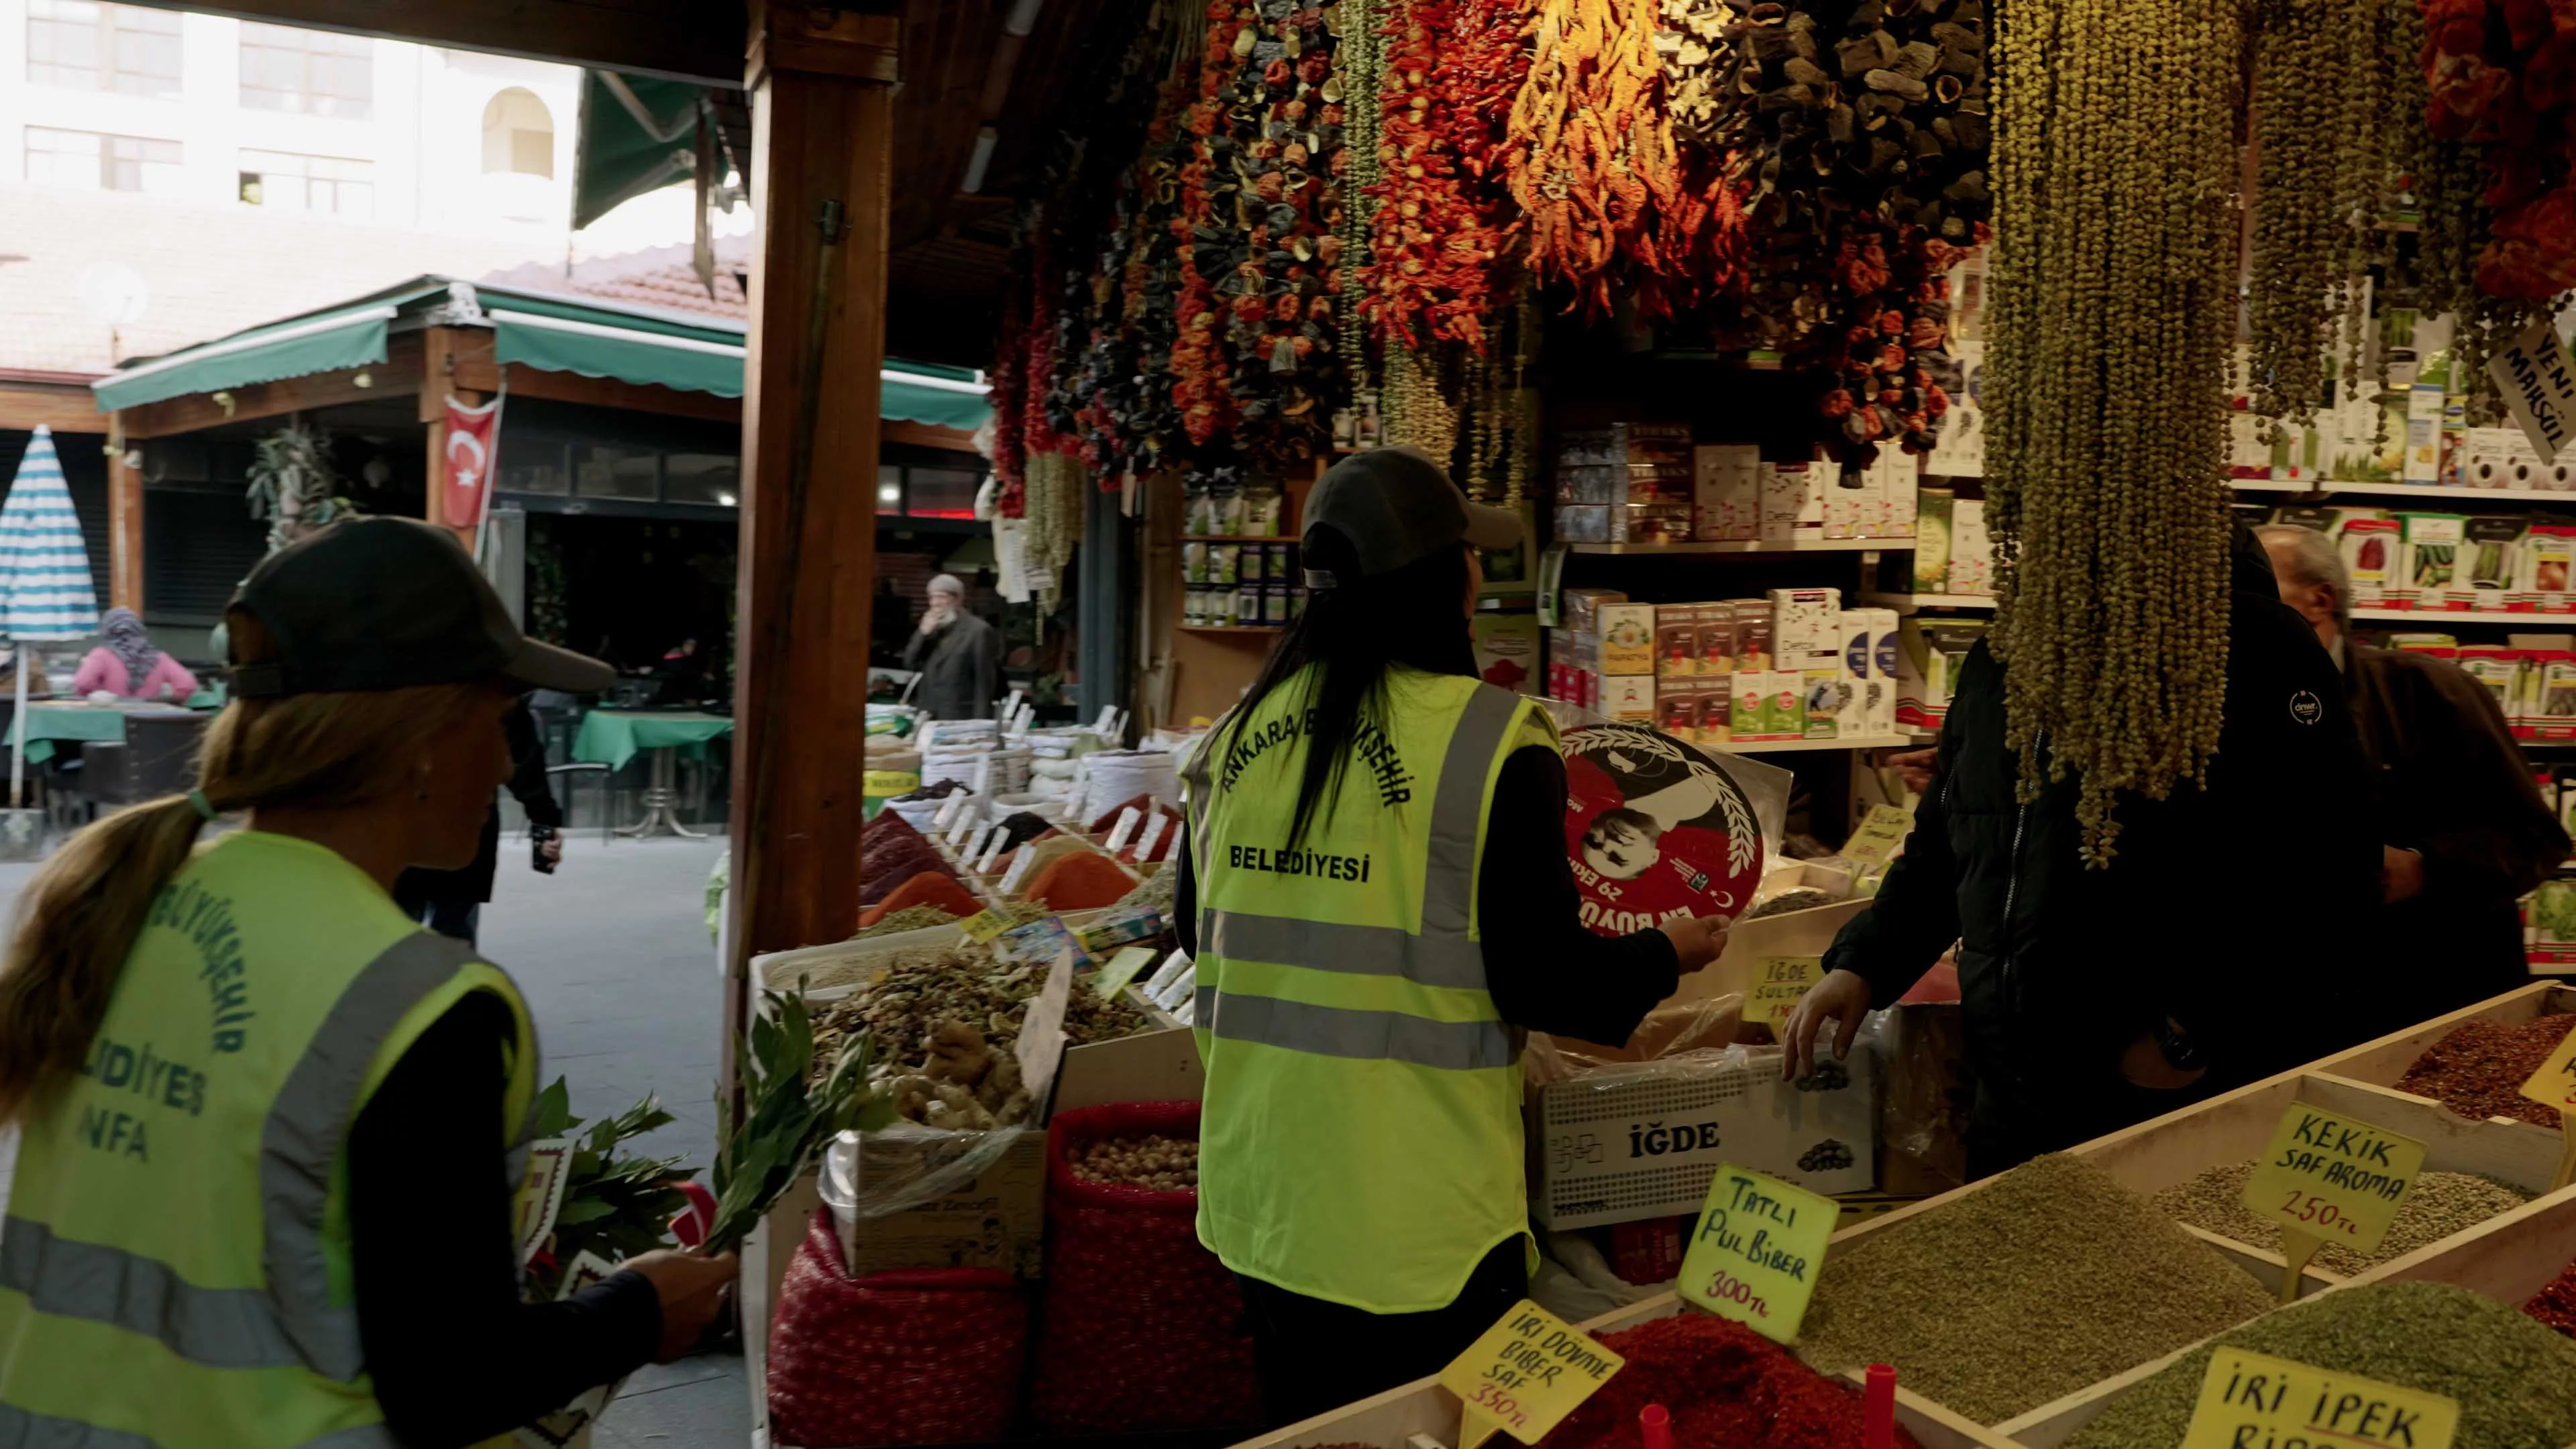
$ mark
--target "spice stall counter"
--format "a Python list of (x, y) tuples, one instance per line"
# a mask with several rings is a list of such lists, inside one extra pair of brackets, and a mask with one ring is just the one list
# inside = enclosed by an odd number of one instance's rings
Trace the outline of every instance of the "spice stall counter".
[[(2338, 1076), (2393, 1088), (2424, 1052), (2463, 1025), (2481, 1022), (2503, 1027), (2522, 1026), (2545, 1016), (2576, 1012), (2576, 988), (2546, 981), (2519, 988), (2310, 1063), (2310, 1069), (2330, 1072)], [(2509, 1094), (2519, 1081), (2499, 1083)]]

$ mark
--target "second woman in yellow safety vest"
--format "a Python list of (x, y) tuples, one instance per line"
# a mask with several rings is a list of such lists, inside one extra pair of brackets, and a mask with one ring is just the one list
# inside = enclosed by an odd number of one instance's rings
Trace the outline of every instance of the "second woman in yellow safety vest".
[[(522, 1305), (511, 1208), (540, 1072), (528, 1009), (504, 972), (404, 916), (388, 890), (405, 866), (453, 868), (472, 859), (492, 794), (510, 771), (500, 716), (530, 686), (594, 692), (613, 681), (604, 664), (523, 639), (473, 562), (445, 530), (396, 518), (339, 523), (262, 561), (228, 611), (234, 698), (208, 732), (198, 789), (108, 816), (69, 841), (29, 887), (0, 978), (0, 1120), (24, 1129), (0, 1243), (0, 1445), (424, 1449), (490, 1440), (654, 1359), (678, 1357), (709, 1324), (734, 1261), (652, 1252), (561, 1302)], [(196, 848), (204, 824), (246, 810), (250, 827)]]
[(1191, 827), (1178, 882), (1178, 923), (1197, 964), (1194, 1019), (1207, 1072), (1201, 1135), (1199, 1235), (1244, 1284), (1269, 1416), (1287, 1422), (1439, 1370), (1524, 1294), (1530, 1262), (1518, 1057), (1522, 1030), (1616, 1043), (1723, 945), (1723, 921), (1685, 920), (1607, 940), (1583, 927), (1563, 830), (1567, 783), (1554, 725), (1533, 701), (1477, 679), (1468, 631), (1482, 579), (1475, 551), (1517, 541), (1517, 515), (1469, 503), (1439, 467), (1410, 450), (1382, 449), (1342, 460), (1319, 482), (1306, 507), (1303, 547), (1311, 600), (1241, 704), (1213, 729), (1185, 769)]

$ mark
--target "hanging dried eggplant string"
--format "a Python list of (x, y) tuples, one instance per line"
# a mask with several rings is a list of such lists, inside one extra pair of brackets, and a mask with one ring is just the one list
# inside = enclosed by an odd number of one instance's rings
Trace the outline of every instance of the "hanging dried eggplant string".
[(2223, 6), (2179, 27), (2150, 0), (2007, 0), (1996, 8), (1996, 252), (1990, 269), (1988, 519), (1997, 540), (2000, 604), (1993, 642), (2007, 664), (2007, 740), (2023, 761), (2022, 798), (2073, 772), (2085, 862), (2104, 866), (2116, 852), (2115, 804), (2124, 791), (2158, 799), (2203, 770), (2216, 744), (2226, 656), (2225, 359), (2236, 285), (2234, 213), (2243, 34), (2235, 8)]
[(1454, 456), (1458, 435), (1459, 415), (1444, 389), (1438, 351), (1420, 351), (1392, 340), (1385, 348), (1385, 382), (1382, 390), (1384, 413), (1384, 440), (1391, 444), (1406, 444), (1420, 448), (1446, 468)]
[(1512, 315), (1511, 432), (1505, 502), (1516, 509), (1526, 499), (1540, 445), (1540, 404), (1528, 372), (1540, 349), (1542, 325), (1533, 282), (1524, 275), (1518, 285)]

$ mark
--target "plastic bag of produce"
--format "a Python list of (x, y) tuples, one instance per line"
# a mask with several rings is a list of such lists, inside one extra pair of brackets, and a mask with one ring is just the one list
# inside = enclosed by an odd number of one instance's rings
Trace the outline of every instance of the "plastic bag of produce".
[(1122, 1103), (1062, 1112), (1050, 1126), (1047, 1270), (1041, 1297), (1038, 1358), (1030, 1408), (1039, 1430), (1050, 1434), (1151, 1432), (1252, 1424), (1260, 1415), (1259, 1389), (1240, 1291), (1233, 1277), (1197, 1240), (1195, 1187), (1166, 1189), (1084, 1180), (1073, 1163), (1098, 1142), (1156, 1136), (1195, 1142), (1200, 1110), (1196, 1102)]
[(996, 1440), (1011, 1429), (1027, 1343), (1027, 1308), (1014, 1279), (1004, 1272), (976, 1269), (934, 1269), (881, 1272), (854, 1279), (844, 1269), (830, 1216), (819, 1210), (783, 1281), (767, 1359), (771, 1443), (826, 1449)]

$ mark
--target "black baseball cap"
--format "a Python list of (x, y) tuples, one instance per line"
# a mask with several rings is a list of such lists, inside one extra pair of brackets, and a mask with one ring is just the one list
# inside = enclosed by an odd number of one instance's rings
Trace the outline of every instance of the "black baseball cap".
[[(1362, 578), (1387, 573), (1464, 542), (1480, 549), (1501, 549), (1519, 542), (1522, 532), (1519, 516), (1513, 511), (1471, 502), (1440, 467), (1419, 451), (1399, 446), (1360, 452), (1338, 462), (1318, 481), (1304, 508), (1304, 541), (1311, 546), (1317, 528), (1333, 528), (1353, 545)], [(1340, 581), (1327, 570), (1307, 569), (1309, 587), (1329, 587)]]
[(324, 692), (363, 692), (457, 683), (498, 676), (525, 686), (579, 694), (605, 692), (616, 679), (607, 663), (526, 638), (511, 621), (502, 601), (453, 533), (442, 527), (403, 518), (365, 517), (336, 522), (262, 560), (231, 601), (261, 621), (276, 653), (270, 660), (232, 666), (227, 675), (236, 697), (261, 698)]

